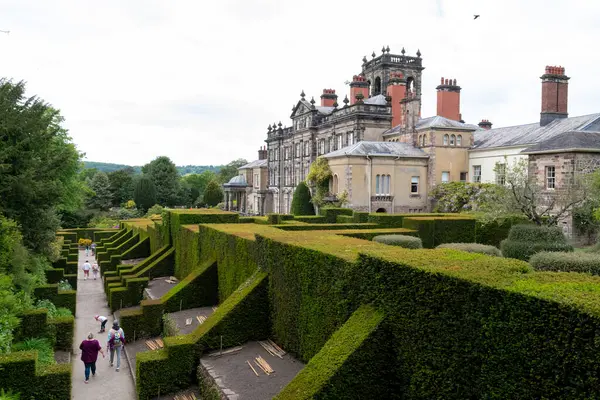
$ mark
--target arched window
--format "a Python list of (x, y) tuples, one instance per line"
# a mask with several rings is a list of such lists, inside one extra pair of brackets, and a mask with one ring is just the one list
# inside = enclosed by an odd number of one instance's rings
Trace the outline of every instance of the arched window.
[(448, 145), (449, 137), (449, 135), (445, 134), (443, 137), (443, 145), (446, 146)]
[(415, 82), (413, 77), (408, 77), (406, 80), (406, 89), (407, 93), (414, 93), (415, 91)]
[(386, 178), (387, 179), (386, 190), (385, 194), (388, 195), (392, 194), (391, 193), (391, 176), (389, 175), (387, 175)]
[(380, 175), (376, 175), (376, 188), (375, 192), (376, 194), (380, 194)]
[(427, 135), (425, 133), (422, 137), (422, 144), (420, 145), (425, 146), (426, 144), (426, 142), (427, 138), (426, 140)]
[(418, 145), (421, 146), (422, 146), (422, 137), (423, 139), (422, 135), (419, 135), (418, 140)]
[(455, 146), (456, 142), (456, 137), (453, 133), (450, 137), (450, 144), (451, 146)]
[(376, 77), (373, 89), (373, 94), (374, 96), (380, 94), (381, 92), (381, 79), (380, 77)]
[(457, 146), (462, 146), (462, 137), (463, 136), (459, 135), (457, 137)]
[(336, 173), (333, 177), (333, 194), (337, 194), (338, 192), (338, 177)]

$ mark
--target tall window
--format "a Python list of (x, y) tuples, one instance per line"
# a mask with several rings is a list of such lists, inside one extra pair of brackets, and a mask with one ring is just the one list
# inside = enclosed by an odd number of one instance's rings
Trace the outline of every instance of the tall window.
[(301, 157), (301, 147), (300, 143), (297, 143), (295, 147), (295, 154), (296, 158)]
[(380, 175), (376, 175), (376, 188), (375, 192), (377, 195), (380, 194), (380, 185), (381, 187), (380, 178), (381, 177)]
[(341, 135), (338, 135), (337, 140), (338, 138), (338, 147), (336, 148), (341, 149), (343, 146), (344, 148), (343, 143), (343, 135), (339, 134)]
[(450, 137), (450, 144), (451, 146), (455, 146), (456, 142), (456, 137), (453, 133)]
[(323, 139), (322, 138), (319, 142), (319, 154), (321, 155), (325, 153), (325, 140)]
[(481, 174), (482, 170), (481, 169), (481, 165), (474, 165), (473, 168), (473, 182), (476, 183), (480, 183), (481, 181)]
[(443, 145), (446, 146), (447, 146), (449, 141), (449, 137), (447, 134), (443, 136)]
[(421, 146), (422, 146), (423, 140), (423, 136), (421, 135), (419, 135), (418, 140), (418, 145)]
[(449, 182), (450, 178), (450, 174), (449, 171), (442, 171), (442, 174), (441, 179), (442, 183), (445, 183)]
[(427, 136), (425, 133), (422, 137), (421, 146), (425, 146), (426, 144)]
[(304, 156), (308, 156), (310, 151), (310, 145), (309, 147), (310, 142), (306, 141), (305, 143), (304, 141)]
[(254, 174), (254, 178), (253, 181), (254, 179), (253, 185), (254, 183), (254, 188), (259, 188), (259, 174)]
[(501, 185), (505, 185), (505, 180), (506, 166), (505, 164), (497, 163), (495, 173), (496, 171), (496, 184)]
[(337, 174), (333, 176), (333, 194), (337, 194), (338, 192), (338, 178)]
[(460, 172), (460, 181), (463, 182), (467, 182), (467, 172)]
[(462, 136), (460, 135), (458, 135), (456, 139), (456, 142), (457, 146), (462, 146)]
[(415, 194), (419, 192), (419, 177), (417, 176), (413, 176), (411, 179), (411, 193)]
[(555, 167), (553, 166), (546, 166), (545, 170), (546, 176), (546, 189), (555, 189), (556, 178), (555, 171)]

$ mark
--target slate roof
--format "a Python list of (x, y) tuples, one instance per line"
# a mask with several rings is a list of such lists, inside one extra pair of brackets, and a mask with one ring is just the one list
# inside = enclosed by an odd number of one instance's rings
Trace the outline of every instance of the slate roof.
[(394, 142), (385, 142), (361, 141), (357, 143), (326, 154), (323, 156), (327, 158), (331, 158), (349, 156), (369, 156), (388, 157), (425, 158), (429, 157), (424, 151), (408, 143)]
[[(428, 129), (436, 128), (458, 130), (470, 131), (474, 131), (482, 129), (476, 125), (468, 124), (453, 120), (440, 116), (433, 116), (431, 117), (423, 118), (418, 120), (415, 127), (417, 131)], [(401, 132), (403, 127), (402, 125), (398, 125), (384, 132), (383, 131), (383, 135), (389, 135)]]
[(223, 185), (228, 187), (233, 186), (243, 187), (247, 186), (247, 182), (244, 176), (242, 175), (237, 175), (230, 179), (230, 181)]
[(364, 100), (364, 104), (377, 105), (387, 105), (386, 96), (380, 94), (375, 96), (374, 96)]
[(558, 119), (545, 126), (540, 126), (539, 122), (529, 124), (485, 130), (478, 130), (475, 134), (475, 141), (473, 150), (501, 147), (518, 146), (525, 146), (532, 145), (543, 142), (569, 131), (600, 131), (600, 113), (589, 115)]
[(568, 131), (557, 135), (552, 138), (536, 144), (527, 148), (520, 153), (527, 153), (525, 154), (535, 153), (558, 152), (564, 152), (580, 150), (600, 152), (600, 132), (596, 131), (595, 132), (591, 131), (582, 130), (580, 131)]
[(266, 167), (268, 163), (268, 160), (266, 159), (262, 159), (264, 160), (255, 160), (249, 163), (238, 168), (238, 170), (241, 169), (249, 169), (262, 167)]

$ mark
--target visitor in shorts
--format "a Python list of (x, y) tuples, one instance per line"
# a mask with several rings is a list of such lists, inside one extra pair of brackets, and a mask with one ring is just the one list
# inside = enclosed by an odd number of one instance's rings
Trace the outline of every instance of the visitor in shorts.
[(105, 332), (105, 327), (108, 320), (107, 317), (99, 315), (95, 315), (95, 320), (101, 323), (100, 327), (100, 331), (97, 333), (101, 333)]
[(117, 357), (117, 362), (116, 371), (118, 372), (120, 368), (121, 351), (125, 343), (125, 336), (122, 328), (120, 328), (117, 320), (113, 321), (113, 325), (108, 334), (107, 348), (110, 352), (110, 366), (112, 367), (114, 364), (114, 355), (116, 351)]
[(79, 347), (82, 352), (81, 355), (81, 359), (84, 363), (85, 369), (85, 383), (87, 384), (89, 380), (90, 370), (93, 376), (97, 375), (96, 374), (96, 364), (98, 353), (100, 352), (104, 359), (105, 354), (101, 347), (100, 343), (94, 337), (93, 333), (90, 332), (87, 337), (87, 340), (82, 341)]
[(89, 278), (89, 274), (91, 267), (91, 266), (87, 259), (83, 265), (84, 279), (85, 280), (87, 280), (88, 276)]
[(95, 261), (92, 266), (92, 269), (93, 279), (96, 280), (98, 276), (99, 272), (99, 268), (97, 263)]

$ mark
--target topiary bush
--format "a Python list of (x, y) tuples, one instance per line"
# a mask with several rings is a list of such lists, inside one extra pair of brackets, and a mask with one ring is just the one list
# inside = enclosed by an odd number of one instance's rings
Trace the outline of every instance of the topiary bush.
[(526, 261), (528, 261), (533, 254), (544, 251), (557, 252), (573, 252), (573, 246), (567, 243), (566, 239), (560, 227), (552, 226), (524, 225), (514, 225), (510, 230), (508, 238), (501, 242), (501, 250), (504, 257), (514, 258)]
[(291, 208), (291, 212), (294, 216), (299, 215), (315, 215), (314, 205), (311, 201), (311, 196), (310, 191), (304, 180), (298, 184), (295, 190), (293, 196)]
[(417, 237), (402, 235), (381, 235), (373, 237), (373, 241), (380, 243), (397, 246), (410, 249), (419, 249), (423, 247), (421, 239)]
[(499, 249), (494, 246), (475, 243), (446, 243), (438, 246), (435, 248), (445, 248), (458, 250), (473, 253), (479, 253), (488, 255), (501, 257), (502, 255)]
[(539, 252), (530, 257), (530, 265), (537, 270), (548, 271), (581, 272), (590, 273), (594, 275), (600, 275), (600, 256), (595, 254), (585, 253), (543, 252)]

